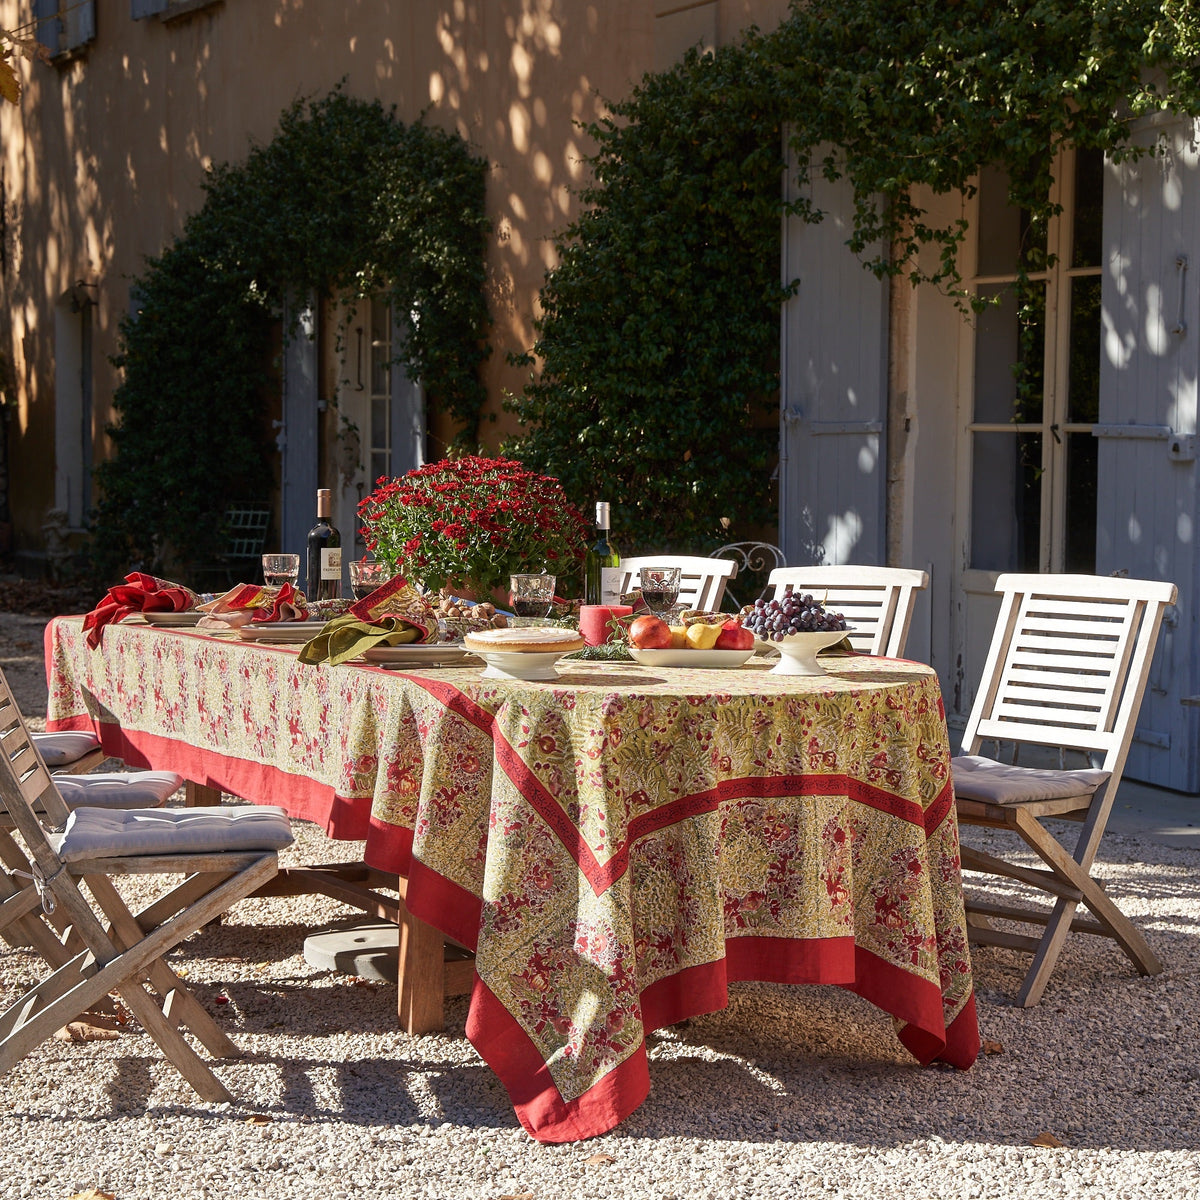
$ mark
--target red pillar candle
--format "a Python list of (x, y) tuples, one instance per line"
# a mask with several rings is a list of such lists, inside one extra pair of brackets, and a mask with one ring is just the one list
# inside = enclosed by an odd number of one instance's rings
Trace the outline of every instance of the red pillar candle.
[(629, 616), (633, 610), (630, 605), (584, 605), (580, 607), (579, 622), (580, 631), (587, 645), (594, 646), (607, 642), (609, 637), (609, 621), (614, 617)]

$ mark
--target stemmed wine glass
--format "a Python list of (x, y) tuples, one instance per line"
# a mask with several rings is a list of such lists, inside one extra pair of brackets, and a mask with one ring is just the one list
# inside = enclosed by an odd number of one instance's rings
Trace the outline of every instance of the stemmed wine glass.
[(661, 617), (668, 613), (676, 605), (680, 588), (681, 568), (665, 566), (640, 567), (640, 585), (642, 598), (652, 613)]

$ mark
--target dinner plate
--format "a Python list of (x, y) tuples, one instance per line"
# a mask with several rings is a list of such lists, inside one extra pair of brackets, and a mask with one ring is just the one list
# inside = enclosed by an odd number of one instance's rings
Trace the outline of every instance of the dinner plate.
[(196, 611), (162, 611), (158, 612), (145, 612), (141, 614), (146, 623), (156, 626), (165, 627), (187, 627), (194, 626), (206, 614)]
[(644, 649), (630, 646), (629, 653), (640, 664), (653, 667), (732, 668), (740, 666), (747, 662), (755, 652), (753, 648), (741, 650), (727, 649)]
[(283, 643), (303, 643), (310, 640), (325, 627), (326, 622), (270, 622), (250, 623), (236, 628), (236, 634), (241, 640)]
[(477, 655), (461, 646), (452, 644), (404, 644), (395, 646), (381, 645), (365, 650), (361, 657), (368, 663), (387, 667), (404, 665), (419, 666), (455, 665), (477, 659)]

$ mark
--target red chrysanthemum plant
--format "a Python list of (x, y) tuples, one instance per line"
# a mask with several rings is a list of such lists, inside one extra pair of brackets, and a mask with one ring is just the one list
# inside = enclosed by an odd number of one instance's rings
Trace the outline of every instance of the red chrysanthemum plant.
[(448, 588), (484, 599), (498, 589), (507, 590), (510, 574), (543, 570), (565, 579), (577, 577), (585, 552), (588, 529), (583, 515), (568, 501), (559, 480), (532, 472), (513, 460), (464, 455), (419, 467), (398, 478), (380, 477), (375, 491), (361, 501), (358, 508), (366, 545), (379, 558), (394, 564), (399, 574), (433, 592)]

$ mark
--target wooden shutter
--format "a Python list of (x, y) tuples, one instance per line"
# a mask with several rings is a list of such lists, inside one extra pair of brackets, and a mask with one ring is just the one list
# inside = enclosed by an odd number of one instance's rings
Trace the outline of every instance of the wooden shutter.
[[(787, 302), (782, 321), (780, 511), (781, 543), (790, 566), (815, 563), (880, 565), (886, 563), (885, 484), (885, 439), (887, 396), (887, 284), (866, 270), (844, 244), (852, 231), (853, 195), (847, 182), (827, 182), (817, 174), (805, 184), (825, 219), (809, 225), (795, 217), (786, 219), (783, 238), (783, 279), (799, 279), (798, 292)], [(794, 170), (788, 169), (788, 196), (796, 196)]]
[(166, 10), (169, 0), (131, 0), (131, 17), (135, 20), (142, 19), (157, 14)]
[(37, 24), (36, 36), (38, 41), (48, 49), (51, 54), (58, 54), (60, 47), (60, 22), (57, 15), (59, 4), (58, 0), (33, 0), (33, 14)]
[[(1181, 702), (1200, 693), (1196, 634), (1198, 561), (1195, 545), (1200, 529), (1196, 466), (1197, 382), (1200, 372), (1200, 164), (1191, 120), (1180, 120), (1168, 132), (1171, 150), (1165, 155), (1105, 166), (1104, 235), (1098, 439), (1097, 574), (1127, 573), (1130, 577), (1171, 580), (1179, 587), (1179, 603), (1167, 614), (1125, 773), (1135, 778), (1187, 792), (1200, 792), (1200, 710)], [(1148, 139), (1162, 131), (1157, 126), (1141, 135)]]

